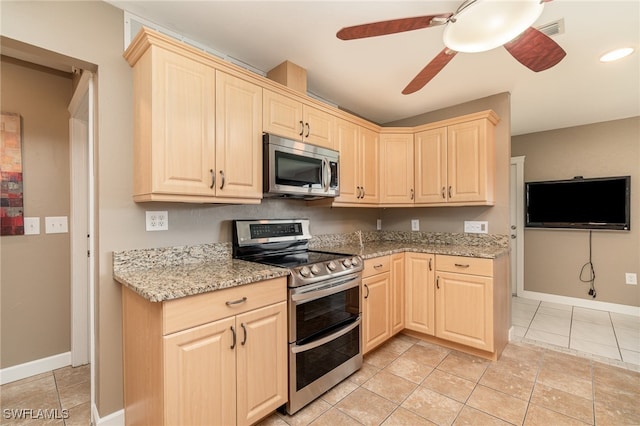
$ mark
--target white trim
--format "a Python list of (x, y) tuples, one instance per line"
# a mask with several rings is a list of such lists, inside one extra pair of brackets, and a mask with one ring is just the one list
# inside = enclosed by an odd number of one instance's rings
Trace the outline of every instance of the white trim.
[(616, 304), (614, 303), (583, 299), (565, 296), (543, 293), (524, 290), (518, 297), (548, 302), (557, 303), (592, 309), (600, 310), (623, 314), (636, 316), (640, 316), (640, 307), (627, 305)]
[(21, 364), (5, 368), (0, 370), (0, 385), (2, 385), (36, 375), (52, 371), (53, 370), (69, 366), (71, 362), (71, 352), (66, 352)]
[(94, 420), (94, 424), (97, 426), (121, 426), (125, 424), (125, 418), (123, 409), (110, 414), (102, 418), (100, 418), (96, 405), (92, 404), (92, 416)]
[(511, 326), (510, 327), (508, 333), (508, 342), (513, 342), (514, 340), (515, 334), (515, 330), (513, 325)]

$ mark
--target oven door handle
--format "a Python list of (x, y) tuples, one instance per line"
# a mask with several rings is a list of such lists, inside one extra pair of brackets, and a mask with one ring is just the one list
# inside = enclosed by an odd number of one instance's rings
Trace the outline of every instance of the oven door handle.
[(291, 301), (296, 302), (308, 301), (343, 291), (352, 288), (360, 286), (360, 275), (348, 279), (342, 284), (337, 285), (329, 287), (325, 289), (314, 291), (316, 290), (311, 290), (306, 292), (294, 294), (291, 295)]
[(353, 323), (346, 327), (330, 335), (324, 337), (316, 341), (300, 346), (295, 345), (291, 348), (291, 352), (294, 354), (307, 351), (316, 348), (340, 337), (348, 333), (360, 325), (361, 321), (360, 315)]

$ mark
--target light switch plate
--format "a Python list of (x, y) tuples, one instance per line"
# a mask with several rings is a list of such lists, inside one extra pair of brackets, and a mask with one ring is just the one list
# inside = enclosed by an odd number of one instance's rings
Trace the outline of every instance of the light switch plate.
[(381, 219), (377, 219), (376, 228), (377, 230), (381, 230), (382, 228), (382, 226)]
[(625, 273), (625, 280), (626, 284), (633, 285), (637, 285), (637, 274), (635, 273)]
[(45, 234), (65, 233), (69, 232), (68, 231), (68, 218), (65, 216), (61, 216), (57, 217), (45, 217)]
[(38, 217), (25, 217), (24, 220), (24, 235), (36, 235), (40, 234), (40, 218)]

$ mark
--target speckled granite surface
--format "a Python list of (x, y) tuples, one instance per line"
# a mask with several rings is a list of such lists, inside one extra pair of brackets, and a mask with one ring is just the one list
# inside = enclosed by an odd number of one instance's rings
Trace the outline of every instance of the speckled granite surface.
[[(288, 275), (287, 269), (232, 259), (230, 242), (198, 245), (113, 252), (113, 274), (115, 279), (150, 301), (157, 302), (203, 293)], [(506, 235), (374, 231), (314, 236), (309, 243), (311, 249), (361, 255), (365, 259), (409, 251), (493, 259), (509, 253), (509, 241)]]

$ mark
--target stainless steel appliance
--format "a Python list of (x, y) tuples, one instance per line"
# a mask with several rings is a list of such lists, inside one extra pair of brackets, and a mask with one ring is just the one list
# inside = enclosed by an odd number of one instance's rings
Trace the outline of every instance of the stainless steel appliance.
[(327, 197), (335, 197), (339, 195), (339, 178), (338, 174), (339, 162), (339, 152), (302, 142), (296, 141), (265, 133), (263, 137), (263, 177), (264, 193), (265, 197), (288, 197), (309, 199)]
[(291, 219), (287, 220), (237, 220), (233, 222), (233, 257), (265, 264), (289, 268), (291, 273), (288, 282), (289, 395), (286, 411), (293, 414), (357, 370), (362, 366), (362, 349), (360, 292), (363, 261), (359, 256), (309, 250), (308, 241), (310, 237), (308, 219)]

